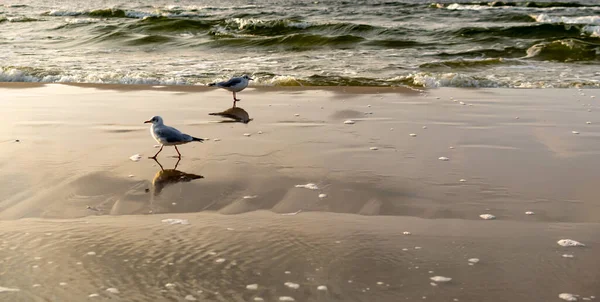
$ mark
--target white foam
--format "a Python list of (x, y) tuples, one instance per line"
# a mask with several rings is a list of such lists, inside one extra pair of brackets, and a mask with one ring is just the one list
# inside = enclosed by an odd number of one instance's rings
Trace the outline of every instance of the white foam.
[(283, 213), (279, 215), (288, 216), (293, 216), (298, 214), (303, 211), (301, 210), (297, 210), (299, 211), (288, 213)]
[(417, 246), (413, 249), (418, 250), (422, 249), (422, 247)]
[(97, 254), (95, 252), (91, 251), (92, 252), (88, 252), (87, 255), (91, 256), (95, 256)]
[(466, 180), (464, 179), (460, 179), (459, 182), (466, 182)]
[(586, 124), (591, 124), (591, 121), (587, 121)]
[(469, 264), (470, 263), (473, 263), (474, 264), (479, 262), (481, 260), (477, 258), (472, 258), (468, 259)]
[(438, 159), (443, 161), (447, 161), (450, 159), (447, 157), (440, 157)]
[(575, 17), (555, 16), (551, 16), (547, 14), (540, 14), (538, 15), (531, 15), (537, 22), (544, 23), (554, 23), (577, 24), (600, 24), (600, 16), (583, 16)]
[(411, 232), (407, 231), (404, 231), (403, 234), (406, 235), (411, 235)]
[(280, 296), (279, 299), (279, 301), (294, 301), (296, 300), (292, 297), (286, 296)]
[(438, 284), (434, 282), (430, 282), (430, 285), (433, 286), (438, 286)]
[(427, 129), (427, 126), (423, 126), (422, 129)]
[(258, 197), (257, 195), (246, 195), (248, 196), (244, 196), (243, 199), (254, 199)]
[(376, 147), (370, 147), (370, 150), (377, 150), (380, 148)]
[(327, 194), (321, 193), (323, 194), (319, 194), (318, 197), (322, 199), (327, 197)]
[(377, 285), (383, 285), (384, 283), (380, 281), (379, 282), (378, 280)]
[(478, 216), (481, 216), (479, 217), (485, 220), (492, 220), (496, 218), (494, 215), (490, 214), (482, 214)]
[(244, 133), (243, 135), (247, 137), (250, 137), (251, 135), (251, 133)]
[(164, 223), (166, 223), (172, 225), (178, 224), (187, 225), (189, 224), (189, 221), (185, 219), (164, 219), (160, 221)]
[(410, 133), (409, 136), (414, 137), (416, 137), (418, 135), (414, 133)]
[(299, 116), (301, 115), (299, 114), (294, 114), (294, 116), (298, 117)]
[(130, 160), (135, 161), (135, 162), (140, 161), (142, 157), (141, 158), (140, 154), (134, 154), (136, 155), (132, 155), (130, 158)]
[(317, 287), (317, 290), (322, 291), (327, 291), (328, 289), (325, 285), (321, 285)]
[(441, 276), (433, 276), (435, 277), (431, 277), (430, 279), (435, 282), (441, 283), (442, 282), (448, 282), (452, 280), (452, 278)]
[(289, 288), (293, 289), (297, 289), (301, 286), (299, 284), (291, 282), (285, 282), (284, 285)]
[(69, 285), (65, 282), (60, 282), (59, 284), (60, 286), (64, 286)]
[(583, 247), (586, 245), (584, 244), (574, 240), (568, 239), (562, 239), (558, 241), (557, 240), (557, 244), (564, 247), (576, 247), (580, 246)]
[(42, 259), (42, 257), (34, 257), (34, 260), (38, 260)]
[(286, 274), (292, 274), (290, 273), (292, 272), (288, 271), (283, 272)]
[(37, 288), (37, 287), (41, 287), (41, 284), (33, 284), (32, 287)]
[(348, 120), (344, 121), (344, 124), (355, 124), (355, 121), (351, 120)]
[(307, 183), (309, 184), (301, 185), (295, 185), (296, 188), (304, 188), (312, 190), (317, 190), (319, 189), (317, 185), (313, 183)]
[(226, 259), (222, 258), (220, 258), (214, 261), (217, 263), (222, 263), (226, 261)]
[(106, 291), (113, 294), (118, 294), (121, 292), (116, 288), (107, 288)]
[(568, 301), (578, 301), (578, 299), (575, 295), (568, 293), (560, 293), (558, 297), (563, 300)]
[(254, 297), (254, 299), (252, 300), (257, 301), (264, 301), (264, 299), (260, 297)]
[(525, 214), (528, 215), (534, 215), (536, 214), (532, 211), (526, 211)]
[(261, 131), (256, 132), (259, 134), (263, 134), (263, 132)]
[(577, 131), (572, 131), (572, 134), (581, 134)]
[(99, 294), (95, 293), (93, 293), (87, 296), (90, 298), (99, 297)]
[(257, 290), (258, 288), (258, 284), (250, 284), (246, 286), (246, 289), (251, 290)]
[(563, 254), (562, 257), (565, 258), (574, 258), (574, 255), (570, 254)]
[(15, 288), (9, 288), (0, 286), (0, 293), (5, 292), (19, 292), (20, 290), (21, 289)]
[(184, 299), (188, 301), (197, 301), (197, 300), (194, 296), (190, 294), (191, 295), (186, 295)]
[(168, 283), (164, 285), (166, 286), (164, 287), (169, 288), (174, 288), (176, 285), (172, 283)]

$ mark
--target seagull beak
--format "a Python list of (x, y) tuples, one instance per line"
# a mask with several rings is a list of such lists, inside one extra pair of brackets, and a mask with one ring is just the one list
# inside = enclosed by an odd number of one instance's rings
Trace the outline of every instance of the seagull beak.
[(152, 121), (148, 120), (143, 123), (152, 123)]

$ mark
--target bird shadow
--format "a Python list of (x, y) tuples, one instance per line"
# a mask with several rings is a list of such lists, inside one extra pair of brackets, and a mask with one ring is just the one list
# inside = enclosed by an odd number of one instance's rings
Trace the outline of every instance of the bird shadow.
[(249, 117), (249, 113), (247, 111), (240, 107), (231, 107), (221, 112), (209, 113), (209, 115), (216, 116), (220, 116), (225, 118), (229, 118), (231, 120), (223, 120), (219, 122), (221, 123), (235, 123), (237, 122), (247, 124), (254, 119)]
[(152, 181), (153, 195), (158, 196), (162, 191), (166, 187), (177, 183), (186, 182), (190, 182), (194, 180), (204, 178), (204, 176), (195, 174), (187, 173), (177, 170), (178, 164), (180, 163), (181, 159), (177, 161), (173, 169), (164, 169), (160, 162), (156, 159), (153, 160), (159, 165), (161, 169), (155, 175)]

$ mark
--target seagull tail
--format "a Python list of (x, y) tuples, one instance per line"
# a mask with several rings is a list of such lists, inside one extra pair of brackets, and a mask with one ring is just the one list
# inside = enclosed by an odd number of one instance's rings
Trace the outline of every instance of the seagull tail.
[(192, 141), (204, 142), (204, 139), (200, 138), (192, 137)]

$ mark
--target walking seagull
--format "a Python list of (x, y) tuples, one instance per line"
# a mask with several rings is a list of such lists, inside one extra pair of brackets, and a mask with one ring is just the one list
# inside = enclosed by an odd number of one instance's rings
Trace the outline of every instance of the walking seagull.
[(187, 134), (184, 134), (175, 128), (164, 125), (163, 120), (160, 116), (155, 116), (148, 120), (143, 123), (152, 123), (150, 130), (152, 136), (161, 146), (160, 150), (151, 158), (156, 159), (157, 155), (161, 152), (164, 146), (174, 146), (180, 158), (181, 158), (181, 154), (177, 148), (177, 145), (182, 145), (194, 141), (203, 142), (205, 139), (193, 137)]
[(233, 92), (233, 107), (235, 107), (237, 102), (242, 100), (236, 98), (236, 93), (241, 91), (245, 89), (248, 85), (250, 80), (254, 80), (247, 75), (243, 75), (242, 77), (233, 77), (227, 81), (212, 83), (209, 84), (209, 86), (215, 86)]

